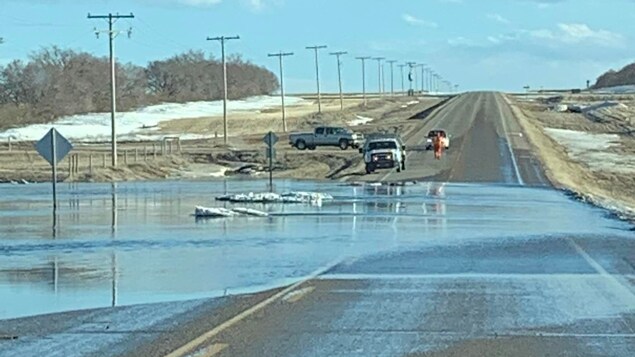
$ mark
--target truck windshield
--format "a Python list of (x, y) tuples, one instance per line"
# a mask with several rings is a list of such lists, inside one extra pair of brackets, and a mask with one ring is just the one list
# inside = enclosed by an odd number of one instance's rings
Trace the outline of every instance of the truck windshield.
[(370, 150), (387, 149), (397, 149), (397, 144), (393, 141), (382, 141), (380, 142), (373, 142), (369, 143), (368, 149)]

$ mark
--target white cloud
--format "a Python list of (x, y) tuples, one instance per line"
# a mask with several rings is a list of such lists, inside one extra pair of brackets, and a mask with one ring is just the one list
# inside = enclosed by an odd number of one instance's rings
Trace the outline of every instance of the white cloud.
[(470, 39), (460, 36), (448, 40), (448, 44), (453, 47), (474, 47), (479, 45), (474, 41)]
[(438, 24), (437, 23), (428, 21), (421, 19), (409, 14), (402, 14), (402, 19), (409, 24), (417, 26), (424, 26), (433, 28), (437, 28)]
[(198, 6), (209, 6), (217, 4), (221, 2), (223, 0), (179, 0), (179, 2), (185, 4), (185, 5)]
[(620, 47), (625, 44), (624, 37), (620, 34), (601, 29), (595, 30), (584, 24), (575, 23), (571, 24), (560, 23), (557, 30), (542, 29), (530, 31), (529, 33), (531, 37), (538, 39), (567, 44), (589, 44), (606, 47)]
[(249, 0), (247, 1), (247, 5), (251, 10), (258, 11), (259, 11), (263, 9), (265, 5), (264, 0)]
[(491, 20), (504, 24), (508, 24), (512, 23), (506, 18), (499, 14), (493, 13), (489, 14), (486, 16)]

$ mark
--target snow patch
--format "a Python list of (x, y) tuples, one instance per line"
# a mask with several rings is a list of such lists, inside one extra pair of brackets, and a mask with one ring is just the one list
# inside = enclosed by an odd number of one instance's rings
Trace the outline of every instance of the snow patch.
[(315, 192), (299, 192), (290, 192), (281, 194), (273, 193), (253, 193), (228, 195), (216, 197), (216, 200), (221, 201), (226, 201), (234, 203), (305, 203), (318, 204), (324, 201), (333, 200), (333, 198), (330, 194)]
[(571, 158), (586, 164), (592, 169), (598, 171), (604, 171), (622, 173), (635, 173), (635, 156), (619, 154), (609, 150), (620, 145), (620, 139), (618, 135), (612, 134), (598, 134), (572, 130), (563, 129), (545, 128), (545, 132), (551, 137), (566, 148), (568, 153)]
[(373, 118), (365, 117), (358, 115), (356, 115), (356, 119), (355, 119), (348, 121), (348, 125), (350, 126), (354, 126), (363, 125), (368, 123), (374, 120)]
[(218, 207), (207, 207), (197, 206), (195, 209), (194, 216), (201, 218), (224, 218), (238, 216), (242, 215), (247, 216), (251, 216), (264, 217), (268, 216), (268, 213), (248, 208), (237, 208), (229, 209)]
[[(118, 113), (116, 119), (118, 140), (154, 140), (161, 139), (166, 136), (178, 136), (183, 140), (203, 139), (214, 135), (186, 134), (163, 134), (157, 133), (159, 122), (178, 119), (188, 119), (223, 115), (223, 101), (205, 101), (203, 102), (169, 103), (151, 106), (130, 112)], [(53, 127), (69, 140), (74, 141), (103, 142), (110, 141), (111, 131), (111, 113), (89, 113), (59, 118), (55, 123), (45, 124), (36, 124), (0, 132), (0, 140), (6, 140), (10, 137), (19, 141), (37, 141)], [(257, 111), (268, 108), (279, 106), (280, 98), (272, 96), (258, 96), (242, 100), (228, 101), (228, 112), (233, 113), (247, 111)], [(301, 105), (309, 102), (297, 97), (288, 97), (284, 99), (288, 105)]]
[(598, 93), (617, 94), (622, 94), (635, 93), (635, 85), (623, 85), (625, 86), (621, 86), (602, 88), (595, 90), (591, 91), (594, 93)]

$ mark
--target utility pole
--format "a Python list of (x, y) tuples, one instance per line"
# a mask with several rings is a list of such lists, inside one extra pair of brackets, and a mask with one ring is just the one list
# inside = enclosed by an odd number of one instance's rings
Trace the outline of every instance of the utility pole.
[(292, 52), (284, 53), (281, 51), (278, 53), (268, 54), (269, 57), (279, 57), (280, 82), (281, 100), (282, 111), (282, 115), (283, 131), (287, 133), (287, 128), (285, 108), (284, 90), (283, 73), (283, 57), (295, 55)]
[[(130, 19), (135, 17), (132, 13), (128, 15), (122, 15), (109, 13), (108, 15), (91, 15), (89, 12), (88, 19), (107, 19), (109, 27), (107, 31), (105, 31), (108, 34), (109, 40), (110, 77), (111, 87), (111, 143), (112, 167), (117, 167), (117, 151), (116, 128), (115, 120), (116, 116), (116, 59), (114, 53), (114, 39), (118, 36), (120, 32), (113, 29), (113, 24), (119, 19), (126, 18)], [(99, 33), (104, 31), (98, 31), (95, 28), (95, 33), (99, 39)], [(128, 31), (128, 36), (130, 36), (130, 31)]]
[(309, 49), (314, 50), (315, 54), (315, 62), (316, 74), (317, 90), (318, 112), (321, 113), (321, 103), (320, 90), (319, 71), (318, 50), (321, 49), (326, 49), (327, 47), (326, 45), (322, 45), (320, 46), (307, 46), (306, 49)]
[(390, 65), (390, 69), (391, 83), (391, 95), (394, 96), (394, 77), (393, 66), (395, 62), (398, 62), (395, 60), (389, 60), (387, 61)]
[(230, 36), (232, 37), (224, 36), (218, 37), (207, 37), (207, 41), (219, 41), (221, 44), (222, 66), (223, 72), (223, 118), (224, 140), (224, 144), (227, 145), (228, 143), (228, 134), (227, 111), (227, 99), (228, 95), (227, 80), (227, 72), (225, 50), (225, 42), (229, 40), (237, 40), (241, 38), (238, 36)]
[(378, 93), (380, 97), (382, 93), (382, 66), (381, 61), (385, 59), (386, 58), (380, 57), (374, 57), (376, 58), (372, 58), (372, 59), (377, 61), (378, 65)]
[(408, 95), (413, 92), (413, 85), (412, 70), (416, 65), (416, 63), (414, 62), (407, 62), (406, 64), (408, 65), (409, 69), (408, 80), (409, 78), (409, 93)]
[(341, 69), (341, 65), (340, 56), (348, 53), (344, 51), (338, 51), (340, 52), (334, 52), (329, 54), (331, 55), (335, 55), (337, 59), (337, 63), (338, 77), (339, 90), (340, 104), (341, 110), (343, 110), (343, 94), (342, 90)]
[(400, 68), (401, 82), (401, 89), (402, 95), (405, 91), (404, 78), (404, 67), (407, 65), (405, 64), (399, 64), (398, 67)]
[(425, 92), (425, 72), (426, 66), (425, 64), (421, 64), (421, 83), (422, 93)]
[(435, 75), (435, 89), (438, 93), (440, 89), (439, 87), (439, 84), (441, 77), (440, 75), (436, 74)]
[(367, 56), (365, 57), (356, 57), (356, 59), (360, 60), (362, 65), (362, 81), (363, 97), (363, 101), (365, 108), (367, 105), (366, 91), (365, 72), (365, 61), (369, 59), (371, 59), (371, 57)]

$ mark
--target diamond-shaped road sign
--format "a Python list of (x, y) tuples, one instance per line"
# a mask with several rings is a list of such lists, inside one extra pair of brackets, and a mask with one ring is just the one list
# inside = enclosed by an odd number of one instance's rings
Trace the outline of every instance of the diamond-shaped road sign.
[(278, 136), (274, 133), (270, 131), (269, 133), (264, 136), (263, 140), (268, 146), (272, 146), (275, 145), (278, 141), (279, 140)]
[(43, 138), (34, 145), (38, 153), (48, 162), (53, 165), (54, 156), (53, 151), (53, 136), (55, 136), (55, 157), (56, 161), (55, 164), (59, 163), (73, 148), (72, 144), (69, 141), (53, 128), (52, 128)]

